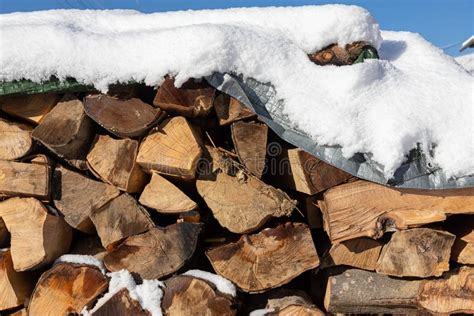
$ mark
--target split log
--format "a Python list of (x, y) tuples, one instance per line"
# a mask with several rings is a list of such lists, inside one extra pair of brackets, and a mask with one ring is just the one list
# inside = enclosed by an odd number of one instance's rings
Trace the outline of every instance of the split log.
[(12, 261), (10, 249), (0, 249), (0, 256), (0, 312), (10, 309), (18, 307), (24, 304), (29, 297), (33, 289), (35, 283), (35, 279), (33, 274), (29, 272), (16, 272), (13, 267), (13, 263)]
[(190, 222), (197, 223), (201, 221), (201, 217), (199, 212), (197, 211), (187, 211), (189, 212), (182, 213), (181, 212), (177, 221), (178, 222)]
[(49, 166), (45, 165), (25, 163), (6, 161), (0, 160), (0, 194), (7, 196), (27, 196), (36, 197), (42, 200), (46, 200), (49, 198), (50, 188), (50, 170)]
[(280, 298), (269, 299), (267, 302), (266, 308), (274, 311), (267, 313), (264, 315), (293, 316), (324, 316), (325, 314), (306, 299), (300, 296), (293, 295), (291, 296), (287, 296)]
[(75, 239), (73, 244), (70, 250), (69, 254), (87, 255), (95, 257), (97, 259), (102, 261), (106, 253), (106, 249), (102, 246), (100, 238), (96, 235), (85, 235)]
[(189, 179), (194, 179), (198, 162), (202, 154), (200, 137), (188, 121), (183, 117), (175, 117), (166, 120), (160, 125), (158, 130), (151, 133), (142, 141), (137, 158), (137, 162), (148, 172), (155, 171), (180, 178)]
[(263, 172), (265, 167), (266, 157), (267, 143), (268, 125), (249, 122), (238, 121), (231, 125), (232, 138), (236, 152), (240, 161), (247, 169), (251, 173), (258, 178), (261, 178)]
[(448, 231), (456, 235), (456, 239), (453, 246), (451, 250), (451, 259), (459, 263), (464, 264), (474, 264), (474, 217), (471, 215), (466, 215), (464, 216), (453, 216), (451, 221), (448, 222)]
[(5, 112), (13, 116), (27, 121), (34, 124), (41, 123), (46, 114), (50, 112), (60, 99), (59, 95), (46, 93), (48, 94), (38, 94), (26, 95), (10, 96), (2, 99), (0, 108)]
[(101, 126), (116, 136), (124, 138), (129, 137), (138, 137), (143, 135), (158, 121), (161, 114), (160, 110), (154, 108), (150, 105), (136, 98), (126, 100), (122, 100), (112, 97), (104, 95), (91, 95), (86, 97), (84, 107), (86, 112), (89, 117)]
[(84, 307), (90, 307), (97, 297), (103, 293), (107, 288), (108, 284), (107, 279), (97, 267), (90, 265), (70, 263), (58, 263), (49, 270), (43, 273), (38, 282), (33, 292), (28, 308), (28, 313), (30, 316), (53, 315), (80, 314)]
[(126, 238), (116, 249), (109, 252), (104, 258), (104, 262), (108, 270), (113, 271), (118, 271), (122, 269), (126, 269), (133, 273), (137, 273), (142, 279), (157, 279), (175, 272), (181, 268), (191, 257), (196, 249), (198, 238), (202, 228), (202, 224), (188, 223), (184, 222), (171, 225), (165, 228), (154, 227), (147, 232)]
[(78, 173), (69, 170), (63, 167), (55, 168), (53, 180), (55, 191), (53, 195), (54, 204), (63, 215), (67, 223), (74, 228), (83, 232), (90, 233), (94, 231), (93, 225), (89, 217), (92, 211), (96, 210), (103, 206), (108, 202), (119, 195), (121, 191), (110, 185), (90, 179)]
[(256, 114), (243, 104), (236, 99), (227, 95), (223, 93), (219, 93), (215, 98), (213, 104), (219, 121), (219, 125), (227, 125), (239, 120), (256, 117)]
[(96, 210), (92, 211), (90, 217), (94, 225), (101, 240), (103, 247), (107, 249), (111, 248), (116, 243), (127, 237), (144, 232), (155, 226), (146, 210), (138, 204), (134, 198), (127, 194), (123, 194)]
[(406, 190), (390, 188), (377, 184), (361, 180), (337, 186), (324, 193), (324, 201), (320, 201), (319, 205), (323, 213), (324, 227), (333, 243), (364, 236), (378, 238), (382, 236), (386, 230), (405, 229), (429, 223), (446, 220), (447, 215), (456, 214), (474, 214), (474, 188), (446, 190)]
[(39, 201), (33, 198), (11, 198), (0, 203), (0, 216), (4, 221), (8, 230), (11, 235), (11, 254), (15, 271), (22, 271), (36, 269), (52, 262), (60, 256), (68, 251), (72, 240), (72, 230), (61, 217), (49, 214), (47, 208)]
[(318, 206), (317, 202), (320, 197), (319, 195), (315, 195), (311, 196), (304, 195), (303, 197), (297, 197), (298, 203), (298, 207), (303, 213), (305, 217), (309, 227), (313, 229), (323, 228), (323, 223), (321, 211)]
[(31, 151), (33, 144), (31, 137), (31, 127), (24, 124), (15, 123), (6, 121), (0, 119), (0, 160), (13, 160), (18, 159), (26, 155)]
[(95, 307), (93, 311), (87, 315), (94, 316), (126, 316), (130, 315), (137, 316), (152, 316), (148, 311), (144, 310), (138, 301), (130, 297), (129, 292), (126, 288), (120, 290), (116, 293), (111, 296), (104, 302), (99, 307)]
[(254, 235), (244, 235), (236, 242), (217, 247), (205, 252), (216, 272), (220, 275), (230, 280), (245, 292), (256, 293), (280, 286), (287, 283), (305, 271), (316, 268), (319, 264), (318, 256), (309, 229), (305, 224), (297, 223), (288, 223), (266, 230)]
[(213, 315), (217, 316), (224, 315), (235, 315), (236, 311), (232, 299), (228, 296), (222, 294), (215, 290), (213, 285), (204, 280), (184, 275), (179, 275), (165, 281), (166, 286), (164, 291), (164, 295), (162, 301), (162, 306), (164, 311), (164, 315)]
[(215, 89), (204, 80), (198, 81), (194, 79), (191, 79), (182, 84), (181, 88), (176, 88), (174, 79), (168, 78), (159, 87), (153, 103), (156, 106), (167, 112), (184, 116), (190, 118), (207, 116), (212, 108)]
[(38, 141), (50, 150), (59, 156), (69, 159), (74, 159), (82, 157), (87, 151), (92, 134), (92, 121), (86, 115), (84, 111), (84, 107), (81, 101), (66, 95), (44, 118), (40, 124), (32, 131), (32, 138)]
[(20, 161), (22, 162), (36, 164), (44, 165), (49, 166), (53, 165), (53, 160), (52, 160), (47, 156), (43, 154), (32, 154), (34, 155), (27, 156), (21, 159)]
[(197, 204), (172, 183), (157, 173), (152, 171), (152, 177), (150, 183), (146, 185), (139, 199), (141, 204), (154, 209), (161, 213), (169, 214), (173, 214), (187, 212), (197, 208)]
[(100, 135), (93, 144), (92, 148), (87, 156), (87, 161), (91, 171), (98, 175), (103, 181), (113, 185), (120, 189), (129, 193), (141, 192), (145, 184), (146, 178), (144, 173), (135, 161), (137, 156), (139, 143), (137, 141), (129, 139), (114, 139), (107, 135)]
[(345, 241), (338, 244), (334, 244), (329, 251), (329, 255), (324, 259), (322, 266), (347, 265), (349, 266), (367, 270), (375, 271), (382, 247), (382, 242), (368, 238), (363, 237)]
[(390, 240), (383, 248), (378, 261), (376, 271), (378, 273), (403, 277), (420, 277), (439, 276), (444, 272), (449, 270), (449, 261), (451, 248), (455, 240), (455, 236), (447, 232), (426, 228), (417, 228), (409, 230), (394, 232)]

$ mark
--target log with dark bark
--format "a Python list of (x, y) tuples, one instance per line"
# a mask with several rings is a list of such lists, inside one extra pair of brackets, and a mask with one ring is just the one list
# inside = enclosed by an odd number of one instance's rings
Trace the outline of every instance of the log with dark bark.
[(104, 261), (107, 268), (111, 271), (118, 271), (122, 269), (126, 269), (133, 273), (137, 274), (144, 279), (148, 279), (161, 278), (177, 271), (190, 259), (196, 249), (198, 238), (202, 228), (202, 224), (190, 223), (184, 222), (171, 225), (164, 228), (155, 227), (144, 233), (129, 237), (122, 242), (117, 248), (111, 251), (105, 256)]
[(324, 193), (324, 201), (320, 201), (319, 205), (323, 213), (324, 227), (333, 243), (364, 236), (375, 238), (381, 237), (386, 230), (403, 229), (445, 220), (448, 215), (455, 214), (474, 214), (474, 188), (446, 190), (414, 190), (390, 188), (377, 184), (361, 180), (337, 186)]
[(199, 175), (196, 185), (199, 193), (203, 198), (215, 217), (222, 226), (235, 233), (246, 233), (254, 231), (260, 227), (272, 217), (276, 217), (289, 216), (295, 207), (295, 202), (289, 198), (286, 193), (271, 186), (266, 184), (255, 177), (238, 168), (224, 153), (217, 149), (207, 146), (209, 165), (203, 166), (203, 170)]
[(144, 102), (139, 99), (135, 98), (123, 100), (104, 95), (93, 95), (86, 97), (84, 107), (87, 114), (91, 119), (110, 132), (119, 137), (136, 137), (143, 136), (159, 119), (161, 115), (161, 111)]
[(183, 117), (173, 117), (162, 122), (157, 130), (151, 132), (142, 142), (138, 154), (137, 161), (143, 168), (149, 172), (154, 171), (179, 178), (188, 179), (194, 179), (197, 165), (202, 153), (200, 136), (193, 126)]
[(32, 316), (53, 315), (80, 314), (84, 307), (90, 308), (93, 302), (107, 289), (108, 283), (106, 278), (98, 268), (94, 266), (84, 264), (66, 263), (58, 263), (50, 269), (42, 274), (33, 292), (28, 308), (28, 314)]
[(263, 172), (265, 167), (266, 157), (268, 128), (267, 125), (251, 122), (238, 121), (231, 125), (232, 138), (236, 152), (241, 163), (246, 167), (249, 172), (258, 178), (261, 178)]
[(338, 244), (333, 244), (329, 251), (328, 256), (324, 258), (322, 265), (324, 267), (336, 265), (345, 265), (362, 269), (374, 271), (376, 268), (377, 264), (383, 244), (379, 241), (364, 237), (344, 241)]
[(129, 139), (114, 139), (107, 135), (99, 135), (96, 139), (90, 151), (87, 156), (87, 162), (92, 172), (96, 174), (105, 182), (115, 186), (119, 189), (131, 193), (141, 192), (146, 182), (146, 177), (144, 173), (136, 162), (139, 144), (137, 141)]
[(5, 223), (7, 228), (11, 235), (11, 247), (13, 264), (16, 271), (22, 271), (36, 269), (52, 262), (60, 256), (68, 251), (72, 240), (72, 231), (62, 218), (56, 215), (49, 214), (47, 208), (39, 201), (33, 198), (11, 198), (0, 203), (0, 216)]
[(31, 137), (31, 132), (32, 128), (25, 124), (10, 122), (0, 119), (0, 160), (13, 160), (21, 158), (26, 155), (31, 151), (33, 144)]
[(212, 108), (215, 89), (212, 87), (204, 80), (198, 81), (194, 79), (191, 79), (182, 84), (180, 88), (176, 88), (174, 79), (168, 78), (159, 87), (153, 103), (156, 106), (167, 112), (184, 116), (189, 118), (200, 117), (205, 117), (210, 112)]
[(227, 125), (239, 120), (256, 117), (256, 114), (243, 104), (236, 99), (220, 92), (215, 98), (213, 104), (219, 121), (219, 125)]
[(297, 223), (287, 223), (274, 228), (266, 229), (256, 235), (244, 235), (237, 242), (228, 244), (209, 250), (206, 254), (217, 273), (235, 283), (241, 290), (252, 293), (260, 292), (280, 286), (289, 282), (295, 277), (308, 270), (316, 268), (319, 264), (318, 256), (309, 230), (306, 225)]
[(13, 116), (27, 121), (34, 124), (41, 123), (46, 114), (50, 112), (60, 99), (59, 95), (55, 94), (33, 94), (31, 95), (22, 95), (8, 96), (0, 101), (0, 106), (1, 110)]
[(96, 181), (60, 166), (54, 170), (53, 182), (55, 190), (53, 194), (54, 204), (65, 217), (66, 222), (74, 228), (87, 233), (93, 232), (94, 228), (89, 217), (92, 211), (99, 209), (111, 200), (119, 195), (120, 191), (111, 185)]
[(155, 226), (146, 210), (138, 204), (134, 198), (127, 194), (122, 194), (100, 208), (91, 212), (90, 217), (102, 242), (103, 248), (110, 248), (116, 243), (127, 237), (144, 232)]
[(180, 275), (168, 279), (165, 283), (164, 295), (162, 301), (162, 307), (165, 315), (193, 315), (197, 316), (202, 315), (214, 316), (229, 315), (236, 315), (234, 303), (232, 298), (218, 292), (213, 285), (204, 280), (189, 276), (184, 275)]
[(0, 194), (7, 196), (28, 196), (35, 197), (42, 200), (46, 200), (49, 198), (50, 188), (50, 169), (47, 165), (24, 163), (0, 160)]

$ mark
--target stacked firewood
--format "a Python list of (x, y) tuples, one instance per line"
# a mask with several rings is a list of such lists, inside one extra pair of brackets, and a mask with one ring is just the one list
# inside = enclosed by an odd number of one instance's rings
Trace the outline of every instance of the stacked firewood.
[[(140, 85), (119, 85), (105, 94), (90, 92), (3, 97), (0, 102), (0, 248), (0, 314), (58, 315), (83, 313), (93, 315), (155, 315), (137, 296), (138, 288), (154, 280), (164, 281), (155, 288), (163, 294), (154, 298), (164, 315), (176, 315), (300, 315), (390, 313), (394, 314), (439, 313), (474, 313), (474, 189), (432, 191), (398, 190), (358, 179), (281, 140), (246, 107), (237, 100), (217, 91), (201, 80), (190, 80), (178, 89), (170, 77), (156, 90)], [(124, 270), (133, 277), (135, 290), (125, 287), (111, 292), (113, 274)], [(221, 276), (236, 285), (237, 294), (226, 291), (211, 280)], [(205, 272), (182, 274), (191, 268), (218, 274), (209, 278), (199, 276)]]

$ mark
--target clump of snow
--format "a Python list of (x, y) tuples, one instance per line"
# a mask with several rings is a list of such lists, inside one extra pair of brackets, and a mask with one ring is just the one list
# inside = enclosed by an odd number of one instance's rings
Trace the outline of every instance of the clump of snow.
[[(103, 90), (116, 81), (142, 81), (149, 85), (160, 84), (166, 74), (174, 75), (178, 86), (190, 77), (199, 78), (217, 72), (235, 73), (273, 84), (279, 98), (284, 100), (284, 111), (295, 125), (321, 144), (342, 146), (344, 156), (349, 159), (356, 151), (373, 153), (372, 159), (382, 164), (386, 175), (390, 176), (405, 159), (405, 155), (420, 142), (425, 153), (432, 150), (434, 157), (432, 163), (444, 169), (448, 176), (460, 176), (474, 174), (474, 162), (472, 77), (452, 59), (417, 34), (402, 32), (379, 32), (379, 26), (366, 10), (356, 6), (327, 5), (292, 8), (260, 8), (144, 14), (132, 11), (89, 11), (67, 10), (4, 14), (0, 16), (1, 37), (0, 80), (30, 79), (36, 81), (48, 79), (52, 75), (62, 78), (70, 76)], [(341, 67), (314, 65), (306, 55), (334, 42), (342, 44), (360, 40), (367, 41), (379, 49), (381, 60), (369, 60), (361, 64)]]
[(236, 288), (234, 284), (230, 281), (223, 277), (212, 273), (200, 270), (195, 269), (189, 270), (182, 275), (192, 276), (209, 282), (215, 285), (215, 286), (219, 292), (230, 295), (234, 297), (236, 296)]
[(250, 312), (249, 316), (265, 316), (267, 314), (275, 311), (276, 310), (272, 308), (270, 309), (261, 309), (255, 310), (251, 312)]
[(463, 55), (455, 58), (456, 62), (463, 66), (471, 75), (474, 75), (474, 53), (470, 53), (470, 54)]
[(90, 255), (67, 254), (66, 254), (56, 259), (55, 264), (64, 262), (69, 263), (82, 264), (94, 266), (100, 269), (100, 271), (105, 275), (106, 271), (102, 261)]
[(125, 270), (121, 270), (119, 271), (106, 274), (110, 277), (108, 292), (98, 300), (94, 307), (89, 311), (85, 306), (81, 313), (82, 315), (87, 316), (92, 314), (98, 310), (102, 306), (112, 297), (122, 289), (127, 289), (130, 297), (139, 302), (142, 308), (150, 312), (151, 316), (162, 316), (161, 301), (163, 294), (163, 289), (165, 286), (161, 281), (155, 280), (143, 280), (143, 284), (137, 285), (129, 271)]

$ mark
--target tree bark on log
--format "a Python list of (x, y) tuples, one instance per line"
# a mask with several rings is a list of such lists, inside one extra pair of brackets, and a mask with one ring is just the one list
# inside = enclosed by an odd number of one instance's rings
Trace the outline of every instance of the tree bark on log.
[(319, 259), (309, 230), (306, 225), (298, 223), (287, 223), (273, 228), (265, 229), (256, 235), (244, 235), (236, 242), (217, 247), (205, 252), (216, 272), (220, 275), (232, 281), (245, 292), (256, 293), (280, 286), (289, 282), (295, 277), (308, 270), (316, 268), (319, 264)]
[(332, 245), (328, 255), (323, 261), (322, 266), (325, 267), (337, 265), (346, 265), (357, 268), (373, 271), (375, 271), (382, 247), (382, 242), (368, 238), (362, 237), (354, 239), (341, 242), (341, 243)]
[(32, 128), (27, 125), (18, 123), (10, 122), (0, 119), (0, 160), (14, 160), (22, 158), (30, 152), (32, 148), (33, 144), (31, 137), (31, 132)]
[(35, 197), (42, 200), (48, 200), (50, 191), (50, 170), (49, 166), (45, 165), (5, 161), (0, 160), (0, 194), (7, 196), (28, 196)]
[(0, 109), (13, 116), (27, 121), (35, 125), (41, 123), (46, 114), (50, 112), (60, 99), (59, 95), (46, 93), (47, 94), (38, 94), (26, 95), (10, 96), (5, 98), (0, 101)]
[(107, 135), (99, 135), (96, 140), (87, 156), (87, 162), (92, 172), (98, 175), (103, 181), (112, 185), (125, 192), (132, 193), (141, 192), (146, 182), (146, 177), (144, 173), (136, 162), (139, 144), (137, 141), (129, 139), (114, 139)]
[(39, 201), (33, 198), (11, 198), (0, 203), (0, 216), (4, 221), (8, 230), (11, 235), (11, 254), (15, 271), (22, 271), (36, 269), (52, 262), (60, 256), (68, 251), (72, 240), (72, 230), (61, 217), (49, 214), (45, 206)]
[(320, 201), (319, 205), (323, 213), (324, 227), (332, 242), (336, 243), (345, 240), (365, 236), (373, 238), (380, 238), (386, 230), (405, 229), (443, 220), (450, 214), (474, 214), (474, 188), (447, 190), (404, 190), (385, 187), (381, 185), (359, 180), (354, 182), (340, 185), (331, 189), (324, 193), (324, 201)]
[(216, 94), (213, 104), (219, 121), (220, 126), (227, 125), (239, 120), (256, 117), (256, 114), (253, 112), (243, 104), (234, 98), (227, 95), (223, 93)]
[(219, 150), (208, 146), (210, 164), (203, 167), (203, 171), (199, 176), (196, 183), (197, 189), (199, 193), (203, 198), (215, 217), (222, 226), (235, 233), (246, 233), (254, 231), (260, 227), (272, 217), (276, 217), (289, 216), (295, 207), (295, 202), (289, 198), (287, 194), (266, 184), (255, 177), (244, 172), (235, 165), (230, 158), (228, 158)]
[(53, 180), (55, 191), (53, 194), (54, 203), (57, 208), (65, 217), (67, 223), (74, 228), (87, 233), (93, 232), (94, 228), (92, 222), (89, 217), (92, 211), (96, 210), (103, 206), (108, 202), (119, 195), (121, 191), (110, 185), (90, 179), (78, 173), (69, 170), (63, 167), (59, 167), (55, 169)]
[(107, 253), (104, 259), (104, 263), (110, 271), (118, 271), (122, 269), (126, 269), (133, 273), (137, 273), (142, 279), (157, 279), (175, 272), (179, 270), (192, 256), (196, 248), (199, 234), (202, 228), (202, 224), (188, 223), (184, 222), (182, 223), (174, 224), (164, 228), (155, 227), (144, 233), (129, 237), (122, 242), (117, 248)]

